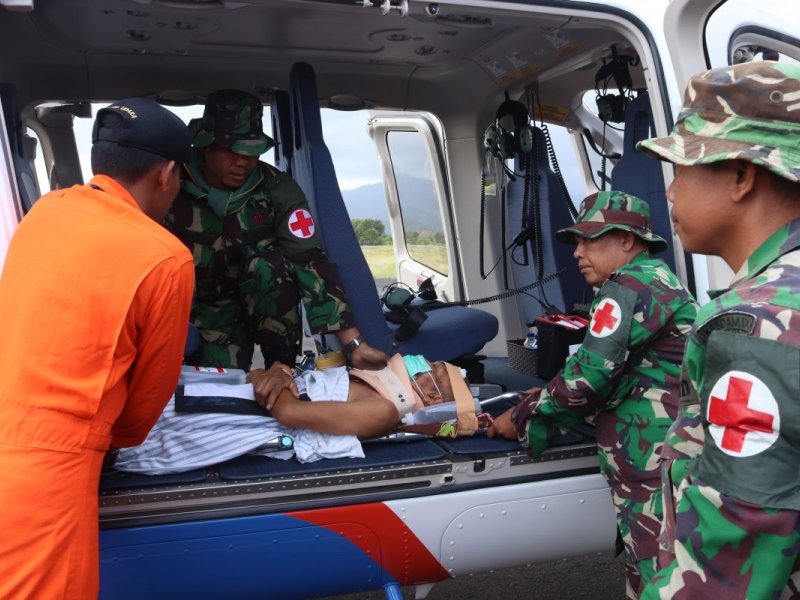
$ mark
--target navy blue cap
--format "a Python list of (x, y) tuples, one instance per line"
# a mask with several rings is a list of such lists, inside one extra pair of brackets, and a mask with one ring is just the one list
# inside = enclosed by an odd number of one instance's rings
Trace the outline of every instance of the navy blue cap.
[[(190, 159), (191, 137), (188, 129), (179, 117), (153, 100), (142, 98), (129, 98), (114, 103), (97, 112), (92, 135), (92, 142), (105, 141), (146, 151), (180, 163), (188, 163)], [(117, 113), (123, 120), (123, 126), (119, 128), (100, 127), (101, 116), (108, 112)]]

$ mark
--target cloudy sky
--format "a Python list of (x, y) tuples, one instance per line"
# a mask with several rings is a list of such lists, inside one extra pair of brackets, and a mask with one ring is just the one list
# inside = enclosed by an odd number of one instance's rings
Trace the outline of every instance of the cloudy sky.
[[(367, 131), (368, 111), (347, 112), (322, 109), (321, 113), (325, 140), (333, 158), (341, 190), (351, 190), (368, 184), (380, 182), (380, 167), (376, 151)], [(573, 162), (568, 160), (573, 152), (563, 128), (550, 125), (550, 130), (565, 178), (570, 185), (570, 193), (578, 200), (583, 197), (581, 179)], [(93, 118), (75, 119), (75, 131), (78, 147), (82, 149), (80, 155), (85, 182), (91, 178), (89, 152), (91, 145), (91, 133)], [(186, 122), (202, 114), (202, 107), (172, 108)], [(39, 165), (41, 182), (46, 182), (43, 164), (40, 158)], [(267, 153), (261, 158), (269, 163), (272, 158), (272, 153)], [(265, 117), (266, 131), (270, 126), (270, 117), (268, 113)], [(103, 105), (95, 105), (95, 111)]]
[[(367, 111), (347, 112), (322, 109), (323, 128), (326, 142), (333, 158), (341, 189), (346, 190), (357, 188), (367, 184), (380, 182), (380, 167), (373, 143), (367, 133)], [(85, 182), (91, 178), (89, 151), (91, 144), (91, 132), (93, 119), (75, 119), (75, 131), (78, 147), (82, 149), (80, 156)], [(173, 110), (186, 122), (202, 114), (202, 107), (173, 108)], [(270, 115), (266, 114), (264, 119), (267, 132), (270, 127)], [(271, 162), (272, 154), (267, 152), (261, 159)], [(40, 180), (45, 182), (48, 180), (40, 174)], [(96, 105), (94, 111), (102, 105)], [(40, 167), (43, 174), (43, 163)]]

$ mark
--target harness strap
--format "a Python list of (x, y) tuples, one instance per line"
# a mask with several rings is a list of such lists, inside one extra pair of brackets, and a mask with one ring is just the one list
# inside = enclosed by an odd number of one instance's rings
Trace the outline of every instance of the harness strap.
[(393, 346), (398, 346), (412, 337), (428, 317), (424, 310), (417, 307), (406, 307), (398, 311), (403, 317), (400, 323), (400, 327), (396, 330), (393, 341)]
[(470, 435), (479, 429), (479, 424), (475, 409), (475, 403), (473, 397), (459, 371), (459, 368), (449, 363), (445, 363), (453, 393), (455, 398), (459, 435)]

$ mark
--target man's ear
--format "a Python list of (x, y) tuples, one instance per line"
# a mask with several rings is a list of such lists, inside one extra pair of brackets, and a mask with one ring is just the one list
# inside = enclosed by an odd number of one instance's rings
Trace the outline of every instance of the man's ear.
[(619, 230), (620, 237), (619, 235), (620, 244), (622, 248), (625, 252), (629, 252), (633, 247), (638, 237), (633, 233), (629, 231), (623, 230)]
[(757, 176), (757, 168), (752, 162), (741, 160), (733, 160), (731, 166), (732, 172), (731, 195), (733, 202), (739, 202), (748, 197), (755, 186), (755, 180)]
[(174, 171), (179, 170), (179, 165), (174, 161), (169, 161), (161, 164), (158, 168), (157, 179), (158, 190), (167, 191), (170, 189), (172, 177), (175, 177)]

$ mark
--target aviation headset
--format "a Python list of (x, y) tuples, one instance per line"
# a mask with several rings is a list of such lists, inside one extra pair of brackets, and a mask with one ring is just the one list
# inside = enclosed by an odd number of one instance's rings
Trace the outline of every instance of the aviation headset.
[(396, 346), (410, 338), (419, 328), (428, 317), (424, 310), (418, 306), (413, 306), (412, 302), (416, 297), (430, 301), (436, 300), (437, 292), (430, 277), (420, 284), (419, 290), (415, 291), (409, 286), (401, 282), (396, 282), (386, 287), (380, 301), (389, 310), (385, 314), (387, 320), (399, 325), (394, 334), (393, 346)]
[[(603, 66), (599, 69), (595, 77), (596, 100), (598, 109), (598, 116), (605, 123), (609, 122), (620, 123), (625, 120), (625, 112), (632, 88), (632, 80), (629, 70), (629, 65), (633, 66), (638, 64), (638, 58), (630, 56), (621, 56), (617, 54), (616, 46), (612, 46), (612, 58), (604, 62)], [(608, 84), (613, 80), (620, 94), (618, 95), (607, 93)]]
[(382, 304), (390, 310), (399, 310), (409, 306), (416, 297), (429, 301), (437, 300), (437, 293), (430, 276), (421, 283), (419, 288), (416, 292), (409, 286), (401, 282), (396, 282), (391, 284), (385, 288), (381, 298)]
[[(511, 100), (507, 91), (505, 99), (497, 109), (495, 120), (486, 130), (484, 136), (484, 147), (495, 157), (503, 161), (513, 158), (516, 154), (532, 152), (533, 144), (533, 129), (529, 122), (529, 113), (527, 107), (519, 101)], [(510, 131), (503, 127), (501, 122), (504, 118), (510, 116), (515, 130)]]

